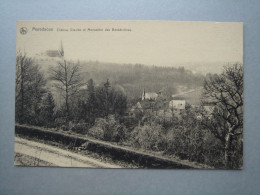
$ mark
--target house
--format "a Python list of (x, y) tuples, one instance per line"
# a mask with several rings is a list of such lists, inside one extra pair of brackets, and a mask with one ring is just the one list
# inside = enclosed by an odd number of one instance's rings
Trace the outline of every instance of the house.
[(145, 89), (142, 94), (142, 100), (156, 100), (158, 97), (158, 93), (152, 92), (145, 92)]
[(169, 108), (172, 109), (177, 109), (181, 110), (185, 109), (185, 100), (171, 100), (169, 103)]

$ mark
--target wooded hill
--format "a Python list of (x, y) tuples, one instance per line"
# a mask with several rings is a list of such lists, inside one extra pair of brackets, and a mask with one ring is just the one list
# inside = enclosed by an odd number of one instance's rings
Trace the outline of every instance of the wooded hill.
[[(162, 92), (166, 98), (171, 98), (172, 94), (180, 93), (184, 90), (195, 89), (203, 87), (203, 82), (205, 78), (202, 74), (195, 73), (182, 67), (174, 68), (176, 67), (171, 67), (151, 66), (139, 64), (126, 64), (108, 63), (96, 61), (80, 61), (81, 75), (85, 83), (92, 78), (95, 86), (101, 86), (109, 79), (112, 86), (125, 93), (129, 100), (136, 100), (140, 99), (144, 88), (146, 92)], [(50, 57), (39, 60), (35, 59), (40, 66), (47, 78), (49, 73), (49, 68), (57, 66), (58, 60)]]
[(136, 99), (141, 98), (141, 95), (144, 89), (148, 92), (157, 92), (161, 91), (164, 95), (169, 97), (173, 94), (177, 93), (178, 87), (183, 86), (189, 89), (197, 88), (203, 85), (204, 76), (200, 74), (196, 74), (192, 73), (192, 71), (184, 69), (183, 67), (176, 68), (172, 67), (167, 67), (149, 66), (138, 64), (124, 64), (106, 63), (89, 61), (87, 62), (80, 62), (82, 70), (82, 74), (83, 78), (87, 80), (91, 78), (93, 79), (96, 85), (100, 85), (108, 79), (113, 86), (117, 86), (126, 93), (127, 97), (131, 99)]

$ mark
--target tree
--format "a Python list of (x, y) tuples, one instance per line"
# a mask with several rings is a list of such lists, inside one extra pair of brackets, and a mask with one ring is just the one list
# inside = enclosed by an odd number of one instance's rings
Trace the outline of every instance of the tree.
[(88, 82), (88, 89), (87, 87), (88, 94), (87, 103), (88, 107), (87, 105), (89, 111), (89, 115), (95, 115), (96, 105), (97, 107), (96, 103), (96, 99), (95, 90), (94, 83), (93, 79), (90, 79)]
[(146, 150), (150, 150), (159, 151), (164, 149), (164, 143), (165, 139), (164, 132), (164, 128), (160, 125), (156, 123), (153, 122), (149, 124), (145, 124), (144, 126), (136, 126), (134, 130), (132, 131), (130, 135), (130, 139), (133, 145), (140, 147)]
[(48, 92), (46, 96), (43, 98), (41, 110), (40, 114), (41, 120), (41, 124), (49, 126), (54, 122), (54, 112), (55, 104), (54, 99), (51, 93), (52, 92)]
[(96, 95), (94, 83), (93, 79), (90, 79), (87, 84), (88, 86), (86, 91), (87, 93), (86, 97), (83, 97), (79, 102), (78, 106), (79, 114), (79, 118), (84, 120), (90, 124), (91, 125), (93, 125), (98, 112), (98, 108)]
[(105, 95), (105, 108), (106, 110), (105, 115), (108, 116), (109, 110), (109, 89), (111, 86), (109, 80), (108, 78), (107, 81), (104, 85), (106, 97)]
[(127, 108), (127, 96), (121, 91), (117, 90), (114, 88), (112, 88), (109, 94), (109, 98), (110, 106), (111, 111), (113, 114), (122, 115), (124, 114)]
[(119, 88), (115, 88), (114, 86), (111, 87), (109, 82), (107, 79), (107, 81), (104, 85), (104, 86), (97, 88), (95, 95), (96, 95), (97, 106), (96, 106), (98, 110), (98, 115), (102, 117), (106, 117), (110, 114), (112, 114), (123, 115), (125, 111), (127, 108), (127, 99), (126, 95), (121, 91), (123, 90)]
[(41, 73), (39, 65), (35, 64), (33, 68), (31, 74), (33, 80), (32, 81), (30, 88), (30, 90), (32, 90), (31, 102), (33, 115), (35, 119), (34, 123), (37, 124), (38, 124), (40, 120), (39, 117), (41, 109), (42, 100), (44, 96), (46, 93), (45, 84), (46, 86), (46, 81), (44, 77), (43, 73)]
[(69, 62), (64, 59), (64, 51), (62, 46), (61, 45), (60, 53), (62, 60), (58, 62), (58, 66), (54, 68), (55, 67), (50, 67), (50, 79), (54, 82), (53, 86), (57, 89), (61, 91), (61, 95), (64, 97), (65, 101), (66, 116), (67, 118), (70, 116), (70, 112), (69, 101), (72, 96), (79, 92), (80, 86), (81, 88), (84, 84), (81, 77), (80, 70), (80, 66), (79, 62), (77, 63)]
[(28, 59), (24, 53), (24, 55), (21, 53), (17, 53), (16, 60), (16, 105), (15, 103), (16, 109), (16, 121), (22, 123), (24, 122), (24, 117), (25, 99), (25, 84), (27, 79), (26, 77), (26, 73), (29, 68), (30, 64), (31, 64), (31, 60)]
[(41, 71), (39, 66), (30, 58), (23, 54), (19, 52), (16, 58), (16, 121), (22, 123), (37, 124), (40, 108), (42, 98), (45, 93), (45, 87), (46, 81), (42, 72)]
[(225, 68), (223, 73), (219, 75), (209, 75), (204, 84), (204, 101), (209, 101), (215, 104), (215, 112), (213, 113), (213, 117), (206, 119), (206, 126), (210, 128), (215, 137), (219, 139), (224, 143), (225, 165), (226, 168), (232, 168), (232, 164), (231, 153), (232, 143), (235, 137), (242, 134), (243, 128), (243, 68), (242, 64), (235, 64)]

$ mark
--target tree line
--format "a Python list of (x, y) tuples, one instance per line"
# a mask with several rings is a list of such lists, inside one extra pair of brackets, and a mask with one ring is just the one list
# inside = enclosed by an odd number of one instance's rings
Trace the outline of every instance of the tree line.
[(176, 86), (180, 85), (184, 85), (190, 88), (197, 88), (203, 85), (204, 76), (200, 74), (193, 72), (182, 67), (177, 68), (173, 67), (168, 67), (148, 66), (140, 64), (123, 64), (107, 63), (95, 61), (81, 61), (82, 69), (82, 73), (86, 78), (90, 78), (94, 79), (96, 83), (100, 83), (104, 81), (104, 78), (110, 78), (111, 85), (118, 85), (122, 86), (125, 90), (126, 95), (131, 99), (138, 99), (143, 90), (145, 89), (150, 92), (157, 92), (162, 91), (169, 96), (177, 92)]
[[(127, 97), (123, 92), (113, 87), (108, 80), (98, 87), (95, 86), (93, 79), (89, 79), (87, 83), (83, 82), (80, 64), (68, 61), (63, 58), (58, 63), (56, 67), (52, 67), (48, 70), (49, 74), (48, 78), (45, 77), (38, 64), (32, 59), (26, 56), (26, 54), (18, 53), (16, 59), (16, 122), (37, 125), (55, 126), (55, 120), (65, 122), (83, 120), (92, 123), (96, 117), (105, 117), (110, 114), (123, 115), (127, 107)], [(51, 88), (54, 88), (62, 98), (64, 103), (61, 107), (55, 110), (56, 105)], [(46, 84), (48, 79), (51, 83), (51, 86)]]

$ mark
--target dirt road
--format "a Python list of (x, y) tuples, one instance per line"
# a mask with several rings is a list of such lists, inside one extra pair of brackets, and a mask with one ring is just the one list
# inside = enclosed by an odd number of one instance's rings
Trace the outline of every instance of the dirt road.
[(101, 168), (122, 168), (119, 166), (115, 165), (101, 162), (95, 159), (75, 153), (68, 151), (52, 146), (16, 137), (15, 136), (15, 165), (36, 166), (49, 166), (72, 167), (78, 167)]

